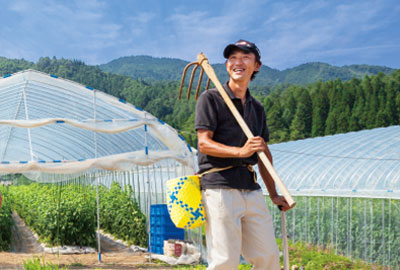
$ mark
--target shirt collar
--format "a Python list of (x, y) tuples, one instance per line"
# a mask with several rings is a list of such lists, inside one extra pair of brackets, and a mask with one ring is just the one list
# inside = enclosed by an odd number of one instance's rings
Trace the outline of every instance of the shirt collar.
[[(240, 99), (234, 95), (228, 84), (229, 81), (227, 81), (223, 86), (229, 96), (232, 100), (235, 99)], [(249, 89), (247, 89), (246, 94), (246, 103), (251, 101), (252, 99), (252, 97)]]

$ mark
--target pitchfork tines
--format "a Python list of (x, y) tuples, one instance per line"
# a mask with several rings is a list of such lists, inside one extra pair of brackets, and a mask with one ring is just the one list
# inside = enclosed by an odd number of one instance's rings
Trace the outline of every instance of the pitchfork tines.
[[(204, 69), (201, 65), (204, 60), (206, 60), (206, 58), (199, 62), (192, 62), (187, 65), (184, 69), (183, 72), (180, 86), (179, 91), (179, 99), (181, 99), (182, 93), (182, 91), (186, 75), (188, 71), (191, 66), (194, 66), (190, 77), (187, 94), (187, 99), (190, 99), (191, 94), (191, 90), (193, 83), (194, 77), (198, 67), (201, 69), (198, 82), (197, 85), (195, 97), (197, 101), (204, 73)], [(208, 78), (206, 85), (206, 91), (209, 87), (210, 83), (210, 78)]]

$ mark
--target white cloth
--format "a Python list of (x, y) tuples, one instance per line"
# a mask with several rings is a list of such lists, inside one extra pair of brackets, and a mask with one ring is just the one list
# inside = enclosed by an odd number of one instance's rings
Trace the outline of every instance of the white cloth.
[(206, 236), (208, 259), (208, 270), (227, 270), (238, 269), (240, 254), (257, 270), (280, 270), (279, 253), (278, 247), (275, 240), (272, 219), (261, 190), (251, 191), (232, 189), (208, 189), (202, 192), (206, 215)]

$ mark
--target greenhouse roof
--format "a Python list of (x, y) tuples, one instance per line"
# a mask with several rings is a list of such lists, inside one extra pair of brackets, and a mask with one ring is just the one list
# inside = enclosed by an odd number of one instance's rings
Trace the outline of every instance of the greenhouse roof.
[(0, 79), (0, 148), (0, 173), (31, 172), (35, 171), (53, 173), (76, 173), (94, 168), (112, 170), (122, 170), (138, 164), (142, 165), (151, 164), (163, 159), (172, 158), (189, 167), (194, 168), (192, 149), (174, 129), (152, 115), (124, 101), (87, 86), (34, 70), (27, 70), (11, 75), (7, 75)]
[(288, 188), (292, 195), (319, 196), (369, 197), (380, 198), (391, 198), (400, 199), (400, 126), (387, 127), (322, 137), (269, 145), (274, 159), (274, 165), (278, 173)]

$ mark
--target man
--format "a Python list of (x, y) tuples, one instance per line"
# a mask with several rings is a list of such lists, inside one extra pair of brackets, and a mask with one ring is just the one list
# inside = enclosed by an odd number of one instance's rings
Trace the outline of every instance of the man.
[(226, 47), (223, 54), (226, 59), (226, 68), (230, 78), (224, 87), (229, 96), (251, 130), (255, 137), (248, 140), (222, 98), (216, 89), (211, 89), (202, 93), (197, 103), (195, 127), (197, 131), (199, 152), (198, 156), (200, 173), (216, 168), (225, 169), (217, 172), (206, 174), (201, 178), (202, 195), (206, 213), (206, 235), (209, 269), (238, 269), (240, 254), (253, 265), (253, 269), (280, 269), (279, 256), (279, 251), (275, 241), (271, 215), (270, 215), (263, 195), (251, 166), (258, 163), (259, 169), (273, 203), (281, 206), (285, 212), (289, 207), (285, 199), (277, 194), (274, 182), (262, 163), (258, 161), (257, 152), (264, 151), (272, 163), (272, 157), (267, 145), (269, 134), (264, 109), (261, 103), (251, 96), (248, 86), (250, 80), (254, 78), (261, 66), (260, 53), (255, 44), (244, 40), (239, 41)]

